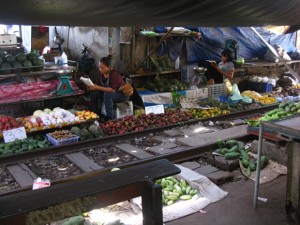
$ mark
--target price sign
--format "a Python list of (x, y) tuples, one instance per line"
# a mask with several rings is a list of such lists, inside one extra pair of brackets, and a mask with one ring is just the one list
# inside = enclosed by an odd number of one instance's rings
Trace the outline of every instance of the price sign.
[(23, 139), (27, 138), (26, 132), (24, 127), (20, 127), (18, 128), (17, 128), (9, 130), (3, 131), (3, 135), (4, 141), (5, 143), (14, 141), (16, 139)]
[(164, 106), (162, 105), (157, 105), (153, 106), (145, 107), (145, 111), (146, 115), (151, 113), (158, 114), (164, 113)]

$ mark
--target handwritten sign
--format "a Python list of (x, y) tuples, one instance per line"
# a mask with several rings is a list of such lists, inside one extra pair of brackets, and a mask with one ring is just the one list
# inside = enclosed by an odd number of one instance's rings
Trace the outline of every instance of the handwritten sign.
[(24, 127), (20, 127), (18, 128), (17, 128), (9, 130), (3, 131), (3, 135), (4, 141), (5, 143), (14, 141), (16, 139), (23, 139), (27, 138), (26, 132)]
[(157, 105), (153, 106), (145, 107), (145, 111), (146, 115), (151, 113), (158, 114), (164, 113), (164, 106), (162, 105)]

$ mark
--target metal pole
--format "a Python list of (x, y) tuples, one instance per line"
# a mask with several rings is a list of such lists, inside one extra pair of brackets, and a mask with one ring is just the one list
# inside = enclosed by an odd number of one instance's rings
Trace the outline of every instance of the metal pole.
[(259, 139), (257, 155), (257, 166), (256, 171), (255, 184), (254, 199), (253, 208), (257, 208), (257, 203), (259, 188), (260, 172), (261, 160), (261, 155), (263, 143), (263, 137), (264, 125), (265, 124), (261, 123), (259, 129)]
[(272, 46), (259, 34), (254, 27), (251, 27), (251, 28), (254, 32), (264, 43), (270, 50), (279, 60), (279, 61), (283, 63), (284, 65), (292, 74), (299, 82), (300, 80), (300, 76), (285, 62), (279, 54), (278, 56), (278, 54)]

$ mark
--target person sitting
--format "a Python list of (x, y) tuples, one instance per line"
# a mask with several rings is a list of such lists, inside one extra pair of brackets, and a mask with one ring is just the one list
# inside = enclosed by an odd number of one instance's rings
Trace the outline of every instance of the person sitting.
[[(103, 102), (106, 110), (106, 115), (108, 119), (115, 119), (116, 117), (113, 108), (114, 103), (118, 103), (125, 102), (130, 99), (118, 90), (124, 83), (123, 79), (121, 75), (118, 71), (111, 69), (111, 60), (112, 56), (108, 54), (108, 56), (101, 59), (99, 63), (99, 68), (100, 72), (99, 74), (99, 78), (96, 83), (92, 86), (88, 86), (88, 90), (90, 91), (91, 110), (101, 116), (101, 107)], [(100, 101), (101, 104), (99, 104), (99, 99)]]
[(229, 49), (225, 49), (221, 54), (221, 61), (218, 65), (215, 61), (200, 61), (198, 62), (198, 66), (202, 67), (206, 67), (207, 69), (205, 74), (207, 79), (207, 84), (210, 85), (223, 83), (224, 79), (232, 79), (234, 74), (234, 65), (232, 61), (233, 59), (231, 51)]

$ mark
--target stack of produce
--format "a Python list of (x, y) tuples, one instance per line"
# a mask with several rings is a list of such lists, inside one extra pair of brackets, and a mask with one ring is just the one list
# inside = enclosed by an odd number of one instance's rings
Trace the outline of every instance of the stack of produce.
[(264, 95), (260, 95), (260, 94), (254, 91), (250, 91), (248, 90), (241, 93), (242, 96), (246, 96), (249, 97), (255, 101), (260, 103), (264, 105), (273, 104), (277, 102), (276, 98), (272, 97), (273, 96), (269, 94)]
[(37, 137), (32, 137), (20, 140), (16, 139), (12, 142), (6, 143), (0, 143), (0, 155), (5, 155), (18, 153), (35, 150), (38, 149), (50, 147), (52, 145), (47, 139), (45, 136), (35, 136)]
[(64, 109), (59, 108), (61, 107), (57, 107), (52, 110), (47, 108), (42, 111), (43, 110), (36, 110), (33, 114), (32, 116), (24, 118), (24, 125), (27, 130), (32, 131), (32, 128), (39, 129), (46, 129), (56, 127), (60, 127), (66, 125), (74, 124), (79, 123), (80, 119), (80, 118), (69, 111)]
[(95, 113), (89, 110), (84, 110), (80, 111), (76, 111), (75, 114), (78, 118), (79, 116), (79, 120), (85, 120), (94, 119), (98, 118), (98, 115)]
[(278, 108), (275, 109), (265, 113), (264, 115), (256, 120), (252, 119), (247, 120), (247, 122), (249, 125), (250, 126), (259, 126), (260, 122), (265, 122), (273, 120), (275, 120), (291, 116), (295, 114), (296, 113), (300, 113), (300, 102), (297, 103), (297, 104), (293, 101), (289, 100), (285, 100), (278, 105)]
[(20, 127), (24, 126), (23, 125), (22, 120), (18, 120), (10, 116), (2, 115), (0, 115), (0, 133), (2, 133), (2, 131), (8, 130)]
[(137, 117), (133, 116), (126, 116), (122, 118), (115, 120), (108, 121), (105, 123), (101, 124), (100, 128), (103, 129), (106, 134), (109, 135), (123, 134), (128, 132), (137, 131), (141, 131), (147, 129), (156, 127), (160, 127), (181, 122), (187, 121), (193, 118), (191, 114), (186, 111), (182, 111), (175, 109), (166, 109), (164, 114), (155, 114), (141, 115)]
[(163, 205), (171, 205), (177, 201), (180, 200), (187, 200), (191, 199), (195, 200), (199, 198), (198, 190), (193, 188), (183, 179), (179, 180), (172, 176), (164, 178), (155, 181), (155, 183), (161, 185), (162, 187), (162, 201)]
[[(249, 157), (249, 151), (245, 149), (245, 145), (244, 142), (235, 140), (230, 140), (224, 141), (220, 139), (218, 140), (217, 141), (218, 149), (217, 149), (213, 152), (223, 155), (225, 159), (230, 160), (239, 159), (243, 167), (247, 169), (247, 173), (249, 176), (251, 172), (256, 170), (257, 162), (257, 161), (252, 158)], [(261, 159), (261, 168), (259, 169), (263, 169), (268, 163), (268, 157), (262, 154)]]
[(154, 82), (149, 82), (145, 87), (146, 89), (151, 90), (157, 92), (171, 92), (178, 91), (187, 90), (189, 86), (188, 83), (184, 83), (179, 81), (176, 79), (168, 80), (157, 77), (152, 81)]
[(0, 73), (3, 74), (7, 74), (12, 73), (17, 71), (20, 72), (20, 71), (27, 72), (32, 70), (36, 71), (40, 71), (43, 70), (44, 66), (44, 61), (40, 59), (39, 59), (37, 55), (31, 52), (32, 53), (26, 53), (28, 54), (21, 53), (15, 56), (11, 54), (1, 54), (0, 57)]
[(228, 114), (231, 112), (228, 110), (221, 110), (221, 109), (217, 107), (213, 107), (209, 109), (205, 109), (195, 108), (189, 110), (189, 111), (192, 115), (194, 118), (199, 119), (211, 117), (222, 115)]
[(199, 101), (198, 102), (200, 107), (208, 107), (206, 108), (213, 107), (217, 107), (221, 109), (222, 110), (226, 110), (232, 112), (241, 111), (249, 109), (257, 108), (258, 107), (256, 103), (252, 103), (250, 104), (242, 102), (244, 101), (238, 102), (228, 102), (220, 100), (205, 98), (207, 99), (202, 99)]
[(80, 137), (80, 140), (87, 140), (91, 139), (98, 138), (106, 136), (102, 129), (94, 124), (92, 124), (87, 128), (83, 128), (81, 129), (77, 127), (72, 127), (71, 130), (72, 133)]

